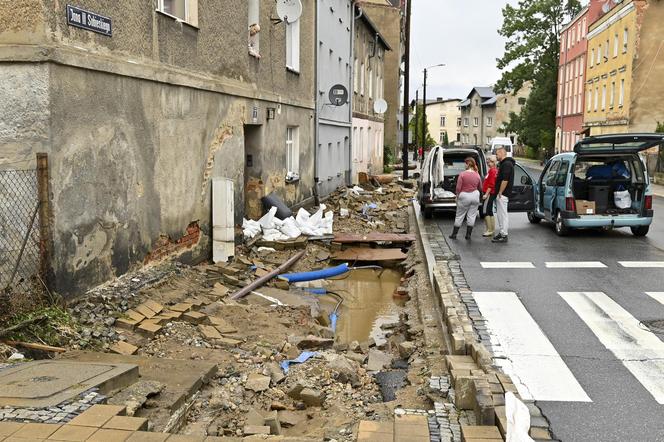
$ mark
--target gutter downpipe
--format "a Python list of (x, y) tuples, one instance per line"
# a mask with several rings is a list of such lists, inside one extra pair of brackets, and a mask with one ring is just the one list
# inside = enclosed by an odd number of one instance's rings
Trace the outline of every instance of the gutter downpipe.
[(319, 54), (319, 12), (318, 14), (320, 0), (316, 0), (314, 11), (315, 17), (314, 24), (315, 22), (314, 61), (314, 102), (315, 106), (314, 123), (314, 144), (313, 149), (314, 153), (313, 157), (314, 161), (314, 183), (313, 188), (314, 204), (319, 207), (320, 203), (319, 188), (319, 172), (318, 157), (319, 135), (320, 126), (319, 121), (320, 116), (319, 107), (319, 68), (318, 64)]
[(349, 63), (350, 67), (349, 72), (349, 120), (350, 124), (348, 160), (348, 179), (346, 184), (350, 186), (353, 180), (352, 173), (352, 166), (354, 142), (355, 142), (353, 135), (353, 107), (355, 99), (354, 96), (354, 75), (355, 77), (354, 58), (355, 54), (354, 51), (355, 47), (354, 43), (355, 37), (355, 21), (364, 15), (363, 9), (358, 6), (358, 15), (354, 15), (355, 4), (353, 0), (350, 0), (352, 8), (351, 17), (353, 17), (351, 24), (350, 50)]

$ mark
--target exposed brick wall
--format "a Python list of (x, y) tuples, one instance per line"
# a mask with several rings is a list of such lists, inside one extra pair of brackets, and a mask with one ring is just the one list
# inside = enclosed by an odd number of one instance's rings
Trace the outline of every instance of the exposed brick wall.
[(157, 261), (172, 255), (180, 254), (184, 251), (192, 248), (200, 241), (201, 233), (198, 221), (193, 221), (188, 226), (184, 235), (180, 238), (174, 241), (168, 235), (161, 235), (159, 239), (156, 241), (153, 250), (146, 257), (144, 261), (145, 265), (149, 262)]

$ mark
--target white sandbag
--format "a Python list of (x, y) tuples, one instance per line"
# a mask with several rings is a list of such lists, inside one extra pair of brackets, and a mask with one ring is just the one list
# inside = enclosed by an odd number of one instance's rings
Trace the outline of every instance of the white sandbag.
[(245, 239), (252, 239), (261, 232), (262, 228), (259, 222), (251, 220), (243, 219), (242, 230), (243, 228), (243, 235)]
[(522, 402), (511, 392), (507, 392), (505, 395), (505, 401), (507, 424), (506, 442), (535, 442), (529, 435), (530, 423), (530, 414), (526, 405)]
[(281, 232), (290, 239), (296, 239), (302, 234), (301, 230), (297, 226), (295, 218), (289, 217), (284, 220), (282, 225), (280, 229)]
[(325, 215), (323, 221), (322, 220), (323, 235), (329, 235), (333, 234), (333, 230), (334, 214), (331, 210), (325, 213)]
[(279, 230), (274, 228), (270, 228), (266, 229), (264, 227), (263, 232), (263, 238), (267, 241), (282, 241), (290, 239)]
[(632, 200), (629, 191), (615, 191), (614, 194), (614, 202), (616, 207), (620, 209), (629, 209), (632, 204)]
[(278, 208), (273, 206), (263, 217), (258, 220), (260, 221), (258, 221), (263, 229), (274, 229), (275, 227), (275, 221), (274, 223), (276, 213)]

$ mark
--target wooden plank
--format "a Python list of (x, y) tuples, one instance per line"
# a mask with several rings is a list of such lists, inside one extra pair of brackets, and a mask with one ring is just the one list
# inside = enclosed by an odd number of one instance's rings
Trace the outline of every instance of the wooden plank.
[(399, 249), (382, 249), (360, 248), (349, 248), (345, 250), (338, 251), (333, 254), (333, 259), (339, 261), (346, 261), (350, 262), (359, 261), (384, 261), (405, 260), (408, 256)]
[(364, 235), (343, 233), (339, 234), (335, 234), (333, 241), (346, 244), (355, 243), (391, 242), (402, 243), (410, 243), (416, 240), (415, 234), (400, 234), (390, 233), (372, 232)]

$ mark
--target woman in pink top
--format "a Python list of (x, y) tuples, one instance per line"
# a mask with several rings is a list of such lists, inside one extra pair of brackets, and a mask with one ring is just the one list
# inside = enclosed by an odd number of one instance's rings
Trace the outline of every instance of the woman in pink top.
[(482, 181), (478, 172), (478, 168), (474, 159), (469, 157), (465, 159), (466, 170), (460, 174), (457, 179), (456, 191), (457, 197), (457, 206), (456, 215), (453, 232), (450, 236), (451, 239), (456, 239), (459, 230), (465, 219), (467, 227), (465, 239), (470, 240), (476, 219), (479, 211), (480, 197), (480, 193), (482, 189)]

